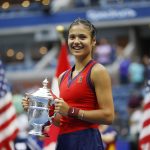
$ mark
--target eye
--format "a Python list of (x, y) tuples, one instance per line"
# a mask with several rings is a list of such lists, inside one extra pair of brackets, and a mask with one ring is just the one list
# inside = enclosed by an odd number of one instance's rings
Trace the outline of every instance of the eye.
[(69, 38), (71, 40), (75, 38), (75, 35), (69, 35), (68, 39)]
[(82, 41), (83, 40), (87, 38), (84, 34), (80, 34), (79, 37)]

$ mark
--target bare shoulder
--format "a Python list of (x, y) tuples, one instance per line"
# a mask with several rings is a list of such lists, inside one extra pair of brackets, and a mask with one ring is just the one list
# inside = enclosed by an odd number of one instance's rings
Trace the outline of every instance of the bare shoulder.
[(107, 70), (103, 65), (99, 64), (95, 64), (92, 69), (91, 72), (91, 79), (96, 82), (98, 80), (103, 80), (103, 82), (106, 78), (106, 80), (110, 78), (109, 74)]
[(108, 74), (108, 71), (107, 70), (103, 65), (99, 64), (95, 64), (92, 69), (92, 75), (106, 74)]

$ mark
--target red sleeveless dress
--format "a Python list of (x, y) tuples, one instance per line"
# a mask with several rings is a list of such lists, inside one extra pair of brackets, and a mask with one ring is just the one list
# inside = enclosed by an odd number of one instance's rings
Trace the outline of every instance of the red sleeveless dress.
[[(65, 72), (61, 80), (60, 85), (60, 97), (64, 99), (69, 105), (70, 106), (78, 108), (84, 110), (93, 110), (98, 109), (98, 105), (96, 95), (93, 84), (90, 77), (92, 67), (97, 63), (93, 60), (90, 60), (80, 73), (72, 79), (72, 73), (75, 67), (75, 66)], [(97, 124), (93, 123), (86, 122), (79, 119), (68, 117), (63, 116), (60, 121), (60, 134), (68, 133), (85, 129), (92, 128), (97, 128), (98, 126)]]

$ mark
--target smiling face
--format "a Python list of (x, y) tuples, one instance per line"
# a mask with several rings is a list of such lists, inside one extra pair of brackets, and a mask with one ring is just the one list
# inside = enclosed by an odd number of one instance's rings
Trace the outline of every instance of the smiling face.
[(71, 53), (76, 57), (83, 57), (92, 56), (92, 50), (96, 43), (96, 42), (95, 38), (92, 38), (90, 28), (86, 26), (83, 24), (76, 24), (72, 26), (69, 31), (68, 40), (68, 45)]

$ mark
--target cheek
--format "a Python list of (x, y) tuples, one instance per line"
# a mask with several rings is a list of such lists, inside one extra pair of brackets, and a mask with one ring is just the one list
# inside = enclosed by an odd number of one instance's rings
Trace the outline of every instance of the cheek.
[(71, 44), (69, 42), (68, 45), (69, 50), (71, 50)]
[(68, 43), (68, 48), (71, 53), (72, 53), (71, 43), (69, 41)]
[(68, 43), (68, 47), (71, 47), (71, 41), (69, 40), (66, 42)]
[(86, 46), (90, 48), (90, 50), (93, 46), (93, 43), (90, 41), (88, 41)]

